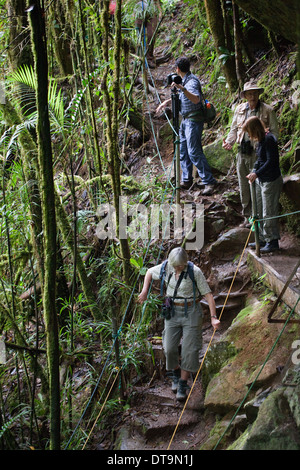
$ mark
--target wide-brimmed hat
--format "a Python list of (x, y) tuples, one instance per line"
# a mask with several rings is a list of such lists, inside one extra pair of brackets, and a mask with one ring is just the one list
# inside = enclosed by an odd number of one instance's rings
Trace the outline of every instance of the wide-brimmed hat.
[(241, 98), (245, 98), (244, 93), (248, 91), (253, 90), (259, 91), (260, 95), (262, 92), (263, 94), (264, 88), (257, 86), (255, 82), (253, 82), (249, 81), (250, 82), (246, 82), (244, 85), (243, 91), (241, 91)]

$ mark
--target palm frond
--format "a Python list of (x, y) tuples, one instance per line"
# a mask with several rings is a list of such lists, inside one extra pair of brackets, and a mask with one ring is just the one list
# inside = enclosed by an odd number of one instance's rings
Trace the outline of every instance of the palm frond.
[[(32, 66), (24, 65), (19, 68), (11, 74), (10, 79), (11, 82), (21, 85), (15, 97), (19, 105), (21, 103), (22, 108), (26, 108), (26, 116), (31, 117), (36, 115), (35, 106), (36, 108), (36, 102), (37, 80)], [(64, 107), (63, 98), (61, 90), (58, 90), (57, 82), (53, 78), (49, 78), (48, 93), (49, 115), (54, 132), (63, 131), (65, 122), (64, 121)]]

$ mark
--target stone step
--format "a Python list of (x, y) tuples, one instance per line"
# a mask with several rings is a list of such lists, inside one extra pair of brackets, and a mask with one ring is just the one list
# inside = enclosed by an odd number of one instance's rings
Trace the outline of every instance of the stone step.
[[(163, 383), (159, 383), (155, 386), (149, 388), (141, 387), (135, 387), (135, 392), (131, 404), (134, 406), (139, 403), (149, 403), (149, 405), (155, 405), (161, 407), (170, 407), (182, 409), (184, 403), (176, 401), (176, 394), (171, 389), (171, 379), (163, 381)], [(186, 405), (186, 409), (201, 411), (203, 408), (203, 401), (204, 403), (202, 388), (198, 380), (197, 379)], [(192, 380), (190, 379), (187, 384), (192, 388)], [(189, 389), (186, 394), (189, 395)]]

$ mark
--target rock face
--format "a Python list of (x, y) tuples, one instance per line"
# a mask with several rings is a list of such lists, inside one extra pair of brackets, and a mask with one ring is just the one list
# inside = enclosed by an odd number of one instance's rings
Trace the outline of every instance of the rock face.
[(294, 204), (296, 208), (296, 210), (300, 210), (300, 173), (284, 177), (284, 181), (283, 190), (287, 196)]
[(249, 426), (239, 439), (231, 446), (227, 449), (234, 450), (300, 450), (300, 440), (299, 427), (296, 423), (294, 418), (291, 414), (291, 410), (289, 401), (286, 395), (287, 391), (285, 388), (280, 388), (269, 395), (260, 407), (258, 415), (253, 425)]
[[(282, 333), (283, 325), (278, 326), (267, 322), (268, 309), (265, 302), (255, 301), (249, 304), (236, 318), (219, 344), (215, 344), (207, 354), (207, 360), (203, 366), (203, 376), (207, 382), (205, 399), (204, 403), (205, 409), (210, 410), (223, 416), (215, 432), (215, 438), (205, 444), (202, 448), (209, 449), (216, 445), (217, 437), (224, 434), (220, 444), (223, 449), (242, 450), (300, 450), (300, 360), (293, 350), (295, 338), (300, 338), (300, 325), (287, 325)], [(247, 423), (246, 428), (242, 433), (237, 434), (237, 438), (232, 444), (232, 436), (234, 432), (234, 425), (237, 419)]]

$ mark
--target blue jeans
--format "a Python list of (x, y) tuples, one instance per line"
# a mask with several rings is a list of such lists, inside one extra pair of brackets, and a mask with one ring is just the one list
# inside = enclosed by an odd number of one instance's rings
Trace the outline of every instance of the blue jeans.
[(201, 138), (202, 140), (203, 122), (199, 121), (193, 121), (189, 119), (183, 119), (181, 124), (179, 133), (180, 141), (180, 161), (182, 172), (182, 182), (191, 182), (193, 179), (193, 165), (195, 165), (198, 171), (199, 176), (201, 179), (203, 184), (215, 184), (216, 181), (212, 175), (210, 167), (203, 152)]

